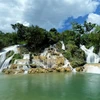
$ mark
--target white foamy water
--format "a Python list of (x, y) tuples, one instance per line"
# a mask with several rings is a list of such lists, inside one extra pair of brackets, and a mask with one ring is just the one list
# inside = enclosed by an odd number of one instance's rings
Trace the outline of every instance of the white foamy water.
[(62, 50), (65, 50), (65, 46), (63, 41), (61, 41), (62, 46)]
[[(2, 52), (0, 52), (0, 71), (1, 71), (9, 66), (9, 63), (14, 55), (15, 54), (18, 53), (18, 49), (16, 48), (20, 45), (15, 45), (13, 46), (7, 47), (2, 50)], [(14, 51), (14, 54), (13, 55), (6, 59), (6, 54), (10, 51)]]
[(93, 46), (88, 49), (83, 45), (80, 45), (80, 48), (85, 52), (86, 56), (86, 62), (89, 63), (99, 63), (100, 61), (100, 56), (96, 54), (93, 52), (94, 48)]
[(90, 73), (93, 73), (100, 74), (100, 64), (86, 64), (85, 66), (84, 64), (84, 69), (85, 67), (84, 72)]

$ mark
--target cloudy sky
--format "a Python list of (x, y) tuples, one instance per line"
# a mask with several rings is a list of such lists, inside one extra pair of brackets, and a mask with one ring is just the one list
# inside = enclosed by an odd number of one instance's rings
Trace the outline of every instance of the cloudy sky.
[(0, 30), (2, 30), (4, 32), (10, 32), (12, 31), (11, 24), (14, 24), (18, 22), (23, 24), (27, 26), (32, 25), (37, 25), (48, 30), (53, 27), (54, 27), (59, 30), (57, 31), (62, 31), (66, 29), (70, 28), (70, 23), (74, 21), (76, 21), (80, 23), (82, 23), (86, 20), (89, 22), (96, 23), (100, 25), (100, 0), (0, 0)]

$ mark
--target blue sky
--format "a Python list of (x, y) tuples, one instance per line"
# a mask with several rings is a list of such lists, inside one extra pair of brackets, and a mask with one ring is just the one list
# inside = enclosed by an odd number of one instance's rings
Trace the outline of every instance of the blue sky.
[[(83, 24), (84, 22), (85, 21), (95, 23), (97, 24), (100, 25), (100, 4), (99, 4), (96, 9), (93, 13), (94, 14), (98, 16), (99, 17), (98, 22), (98, 24), (96, 21), (97, 20), (95, 16), (94, 19), (95, 21), (92, 21), (92, 18), (91, 21), (88, 21), (88, 17), (90, 13), (83, 16), (79, 16), (78, 18), (69, 17), (66, 21), (65, 19), (64, 26), (64, 27), (60, 29), (59, 27), (58, 30), (60, 32), (61, 32), (67, 29), (71, 29), (71, 23), (74, 22), (78, 22), (79, 24)], [(99, 0), (98, 1), (99, 3)]]
[(86, 20), (88, 22), (95, 23), (99, 25), (100, 25), (100, 0), (0, 0), (0, 30), (4, 32), (9, 32), (13, 31), (11, 27), (11, 24), (14, 24), (18, 22), (23, 24), (27, 26), (32, 25), (37, 25), (48, 30), (53, 27), (57, 29), (60, 33), (61, 32), (67, 29), (71, 28), (71, 22), (75, 22), (75, 21), (81, 24)]

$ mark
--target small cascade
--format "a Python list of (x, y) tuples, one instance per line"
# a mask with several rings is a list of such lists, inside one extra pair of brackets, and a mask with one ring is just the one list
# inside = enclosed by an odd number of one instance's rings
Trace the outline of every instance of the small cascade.
[(28, 67), (30, 66), (23, 65), (24, 74), (27, 74), (29, 69)]
[(14, 55), (12, 55), (12, 56), (5, 60), (1, 67), (0, 72), (4, 69), (7, 69), (8, 65), (9, 67), (9, 62), (10, 62)]
[(6, 52), (2, 53), (0, 55), (0, 69), (1, 67), (4, 62), (6, 58)]
[(93, 52), (94, 48), (93, 46), (88, 49), (83, 45), (80, 45), (80, 48), (85, 52), (86, 56), (86, 62), (89, 63), (99, 63), (100, 59), (99, 55), (98, 55)]
[[(7, 47), (2, 50), (4, 51), (0, 53), (0, 71), (1, 71), (9, 66), (9, 63), (14, 55), (15, 54), (18, 53), (17, 47), (20, 45), (15, 45), (13, 46)], [(10, 51), (14, 51), (14, 54), (12, 56), (6, 59), (6, 54)]]
[(80, 45), (80, 48), (85, 52), (86, 56), (86, 60), (87, 64), (85, 65), (84, 66), (84, 70), (82, 71), (89, 73), (93, 73), (100, 74), (100, 63), (99, 65), (100, 59), (100, 54), (99, 56), (100, 51), (98, 54), (96, 54), (93, 52), (94, 48), (93, 46), (88, 49), (83, 45)]
[(62, 46), (62, 50), (65, 50), (65, 46), (63, 41), (61, 41)]
[(75, 72), (73, 73), (77, 72), (75, 68), (73, 68), (72, 72)]
[(63, 68), (70, 67), (72, 71), (72, 69), (73, 69), (71, 65), (70, 66), (70, 62), (66, 59), (65, 58), (64, 65), (63, 67), (65, 67)]

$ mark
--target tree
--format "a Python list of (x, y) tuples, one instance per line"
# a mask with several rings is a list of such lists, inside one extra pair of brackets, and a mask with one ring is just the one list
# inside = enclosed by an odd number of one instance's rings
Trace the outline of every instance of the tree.
[(95, 24), (90, 23), (92, 22), (86, 23), (88, 22), (84, 21), (84, 26), (85, 32), (89, 32), (97, 25)]

